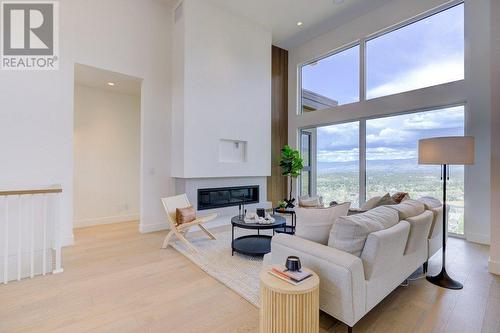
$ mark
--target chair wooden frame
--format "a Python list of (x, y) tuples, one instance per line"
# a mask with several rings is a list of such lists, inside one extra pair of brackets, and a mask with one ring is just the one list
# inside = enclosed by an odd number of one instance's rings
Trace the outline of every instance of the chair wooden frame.
[(170, 226), (170, 230), (167, 234), (163, 242), (162, 248), (164, 249), (168, 247), (169, 243), (173, 236), (182, 241), (191, 252), (196, 253), (199, 251), (186, 239), (186, 234), (191, 227), (196, 226), (200, 228), (210, 239), (215, 240), (215, 236), (202, 225), (204, 223), (216, 218), (218, 214), (211, 214), (206, 216), (198, 217), (192, 222), (177, 225), (176, 220), (176, 209), (191, 206), (186, 194), (182, 194), (176, 196), (163, 198), (161, 199), (167, 215), (167, 219)]

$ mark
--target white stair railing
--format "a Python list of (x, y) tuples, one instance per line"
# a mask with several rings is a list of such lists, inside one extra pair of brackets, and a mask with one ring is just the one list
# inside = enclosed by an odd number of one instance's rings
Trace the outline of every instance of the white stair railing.
[(0, 266), (0, 278), (5, 285), (10, 281), (26, 278), (32, 278), (36, 275), (44, 275), (49, 272), (56, 273), (62, 272), (60, 211), (60, 198), (62, 191), (60, 187), (43, 189), (0, 191), (0, 242), (2, 251), (0, 259), (4, 262)]

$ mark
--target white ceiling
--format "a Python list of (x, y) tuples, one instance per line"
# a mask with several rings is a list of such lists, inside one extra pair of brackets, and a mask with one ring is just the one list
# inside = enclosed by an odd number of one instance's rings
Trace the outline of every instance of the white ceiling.
[[(141, 92), (141, 79), (123, 74), (81, 64), (75, 64), (75, 82), (82, 85), (98, 88), (118, 93), (140, 96)], [(109, 81), (115, 84), (114, 86), (107, 85)]]
[[(272, 32), (273, 44), (288, 49), (337, 27), (392, 0), (210, 0), (211, 2), (236, 14), (241, 15), (260, 24)], [(297, 26), (298, 21), (303, 22), (303, 26)]]

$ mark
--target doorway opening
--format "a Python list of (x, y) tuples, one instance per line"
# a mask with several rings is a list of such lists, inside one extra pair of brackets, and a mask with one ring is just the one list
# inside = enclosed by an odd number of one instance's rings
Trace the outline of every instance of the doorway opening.
[(140, 202), (141, 114), (141, 79), (85, 65), (75, 64), (74, 114), (74, 229), (98, 225), (124, 222), (139, 221), (140, 213)]

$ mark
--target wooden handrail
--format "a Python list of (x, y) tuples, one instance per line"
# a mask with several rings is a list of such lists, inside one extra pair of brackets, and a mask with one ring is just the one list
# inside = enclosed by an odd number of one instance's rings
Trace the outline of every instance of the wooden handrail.
[(62, 193), (62, 188), (48, 188), (46, 189), (42, 189), (22, 190), (9, 190), (1, 191), (0, 189), (0, 196), (11, 196), (18, 195), (43, 194), (58, 193)]

